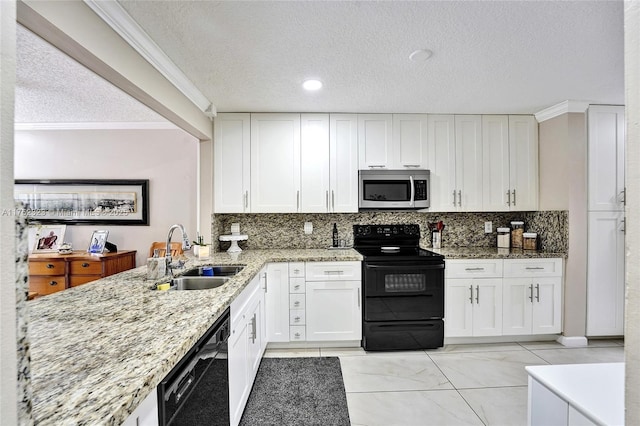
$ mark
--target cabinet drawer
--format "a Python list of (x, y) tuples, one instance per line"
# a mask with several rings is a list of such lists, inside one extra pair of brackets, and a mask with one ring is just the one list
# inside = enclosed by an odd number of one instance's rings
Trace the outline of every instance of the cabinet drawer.
[(305, 266), (304, 262), (290, 262), (289, 265), (289, 276), (292, 277), (304, 277), (305, 275)]
[(29, 263), (29, 275), (41, 275), (56, 276), (65, 274), (65, 260), (41, 261), (34, 261), (30, 260)]
[(289, 292), (292, 293), (305, 293), (305, 282), (304, 278), (291, 278), (289, 284)]
[(502, 277), (503, 271), (503, 259), (470, 259), (461, 260), (455, 259), (453, 260), (446, 260), (445, 271), (445, 277), (450, 278), (497, 277)]
[(351, 261), (347, 262), (306, 262), (306, 281), (348, 281), (361, 280), (361, 262), (355, 261)]
[(98, 261), (75, 260), (70, 262), (70, 273), (73, 275), (77, 274), (80, 275), (102, 275), (102, 262)]
[(504, 277), (534, 277), (557, 276), (562, 276), (563, 272), (563, 263), (561, 258), (551, 258), (547, 259), (504, 259)]
[(292, 309), (305, 309), (305, 294), (291, 294), (290, 297), (290, 303), (289, 308)]
[(36, 292), (40, 295), (45, 295), (54, 293), (65, 289), (65, 275), (59, 276), (29, 276), (29, 291)]
[(290, 310), (290, 325), (305, 325), (305, 319), (306, 321), (305, 314), (305, 310), (295, 309), (297, 310)]
[(73, 287), (88, 283), (89, 282), (97, 280), (102, 278), (101, 275), (73, 275), (69, 277), (70, 283), (70, 287)]
[(305, 341), (306, 339), (306, 327), (304, 326), (291, 326), (290, 329), (290, 341)]

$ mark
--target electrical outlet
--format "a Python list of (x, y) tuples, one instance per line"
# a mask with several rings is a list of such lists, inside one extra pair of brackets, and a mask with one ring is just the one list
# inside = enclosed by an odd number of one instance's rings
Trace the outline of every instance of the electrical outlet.
[(304, 233), (307, 234), (312, 234), (313, 230), (313, 227), (312, 222), (305, 222), (304, 225)]
[(487, 233), (492, 233), (492, 222), (490, 221), (486, 221), (488, 222), (484, 222), (484, 232)]

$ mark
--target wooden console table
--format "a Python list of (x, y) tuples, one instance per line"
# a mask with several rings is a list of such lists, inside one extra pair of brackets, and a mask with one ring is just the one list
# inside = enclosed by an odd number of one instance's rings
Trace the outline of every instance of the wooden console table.
[(136, 251), (121, 250), (117, 252), (98, 255), (91, 255), (85, 252), (79, 251), (64, 255), (56, 253), (39, 253), (29, 255), (29, 292), (36, 292), (39, 296), (53, 293), (89, 282), (136, 267)]

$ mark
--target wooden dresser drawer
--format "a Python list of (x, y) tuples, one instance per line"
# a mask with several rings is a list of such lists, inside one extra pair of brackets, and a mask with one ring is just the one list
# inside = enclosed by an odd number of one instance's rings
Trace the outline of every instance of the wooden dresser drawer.
[(38, 295), (45, 295), (54, 293), (65, 289), (65, 275), (60, 275), (56, 276), (29, 276), (29, 289), (30, 291), (38, 293)]
[[(29, 261), (29, 275), (43, 275), (52, 276), (65, 275), (65, 260), (51, 260), (49, 261)], [(64, 283), (64, 278), (62, 282)]]
[(73, 275), (102, 275), (102, 262), (100, 261), (76, 260), (70, 261), (70, 273)]
[(70, 281), (70, 286), (73, 287), (77, 286), (93, 281), (100, 279), (102, 276), (98, 274), (99, 275), (72, 275), (69, 277)]

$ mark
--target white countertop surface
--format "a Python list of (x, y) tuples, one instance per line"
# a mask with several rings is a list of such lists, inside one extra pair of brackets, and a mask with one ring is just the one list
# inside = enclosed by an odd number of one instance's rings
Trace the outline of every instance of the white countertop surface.
[(600, 363), (596, 364), (582, 364), (533, 366), (525, 367), (530, 376), (548, 388), (566, 401), (577, 410), (597, 424), (613, 426), (614, 425), (624, 425), (624, 379), (625, 363)]

